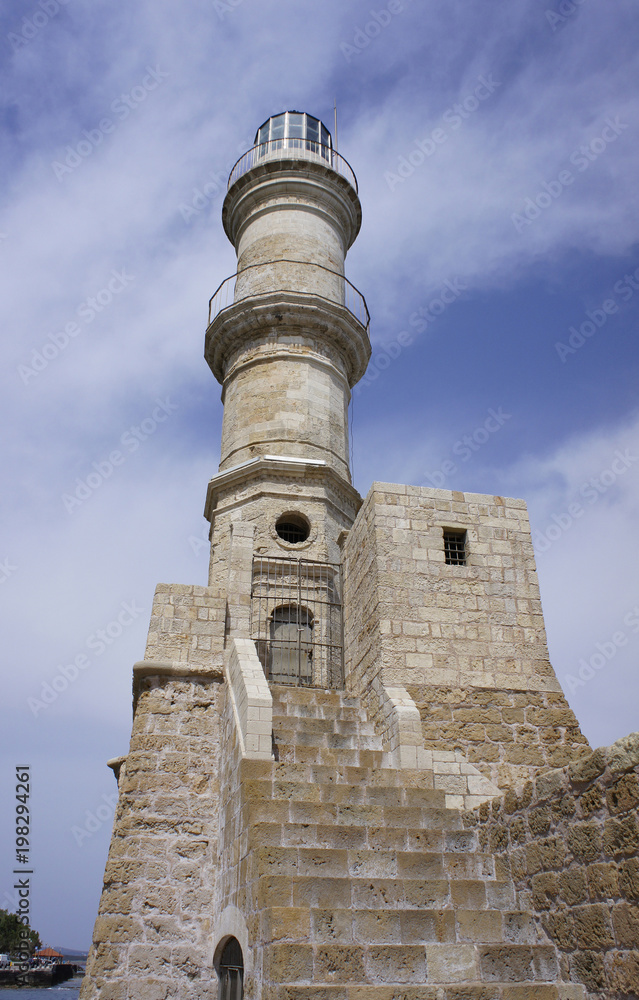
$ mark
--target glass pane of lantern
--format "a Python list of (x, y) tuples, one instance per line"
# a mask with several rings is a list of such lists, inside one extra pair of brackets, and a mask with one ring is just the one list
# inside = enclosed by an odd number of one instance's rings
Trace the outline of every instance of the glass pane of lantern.
[(289, 113), (289, 121), (288, 136), (295, 138), (302, 138), (304, 135), (304, 118), (303, 114), (295, 113)]

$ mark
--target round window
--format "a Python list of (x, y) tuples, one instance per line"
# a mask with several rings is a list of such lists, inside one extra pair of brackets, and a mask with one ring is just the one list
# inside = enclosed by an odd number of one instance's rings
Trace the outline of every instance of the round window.
[(307, 519), (303, 515), (296, 513), (288, 513), (281, 516), (276, 523), (276, 531), (278, 536), (285, 541), (294, 544), (298, 544), (306, 541), (309, 536), (310, 530), (310, 525)]

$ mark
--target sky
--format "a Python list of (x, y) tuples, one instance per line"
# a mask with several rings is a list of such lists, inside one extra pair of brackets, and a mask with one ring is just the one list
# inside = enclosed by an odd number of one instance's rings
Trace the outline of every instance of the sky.
[(123, 5), (97, 0), (6, 0), (0, 13), (1, 81), (0, 305), (4, 346), (0, 406), (4, 436), (0, 585), (4, 659), (1, 710), (0, 907), (15, 910), (15, 767), (29, 768), (31, 922), (48, 944), (84, 949), (90, 945), (111, 829), (116, 784), (105, 760), (126, 752), (131, 727), (131, 669), (143, 655), (153, 592), (157, 582), (206, 584), (207, 562), (203, 509), (207, 480), (217, 471), (222, 412), (219, 387), (202, 357), (208, 299), (236, 264), (220, 219), (227, 174), (265, 119), (285, 109), (306, 110), (331, 126), (337, 99), (339, 148), (357, 174), (363, 211), (362, 231), (346, 259), (346, 274), (368, 301), (374, 357), (351, 403), (354, 484), (364, 496), (374, 480), (520, 497), (529, 505), (551, 659), (571, 706), (593, 748), (639, 730), (639, 408), (638, 404), (639, 210), (636, 188), (639, 97), (636, 0), (386, 0), (371, 6), (371, 0), (145, 0)]

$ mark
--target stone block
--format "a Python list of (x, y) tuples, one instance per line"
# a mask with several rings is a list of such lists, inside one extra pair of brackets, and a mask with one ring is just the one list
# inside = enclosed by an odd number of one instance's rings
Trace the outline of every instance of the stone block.
[(589, 865), (586, 871), (588, 887), (591, 900), (595, 901), (616, 898), (619, 894), (619, 883), (617, 866), (613, 863), (600, 863), (598, 864)]
[(293, 907), (271, 907), (263, 912), (262, 923), (262, 932), (265, 943), (283, 940), (292, 940), (296, 941), (303, 940), (310, 935), (310, 912), (307, 908)]
[(479, 948), (480, 958), (481, 979), (488, 982), (521, 982), (534, 979), (533, 964), (533, 950), (531, 946), (515, 945), (490, 945)]
[(452, 884), (445, 880), (405, 880), (403, 884), (403, 899), (407, 908), (441, 908), (447, 906), (449, 902)]
[(622, 814), (637, 808), (639, 801), (639, 775), (633, 773), (624, 775), (620, 778), (607, 790), (606, 799), (610, 813), (615, 814)]
[(384, 983), (424, 983), (426, 976), (426, 965), (424, 947), (412, 945), (372, 945), (367, 949), (366, 960), (366, 969), (370, 981)]
[(619, 996), (634, 1000), (639, 994), (639, 950), (636, 949), (627, 953), (617, 952), (606, 956), (606, 961), (609, 985), (612, 991), (616, 991)]
[(574, 908), (572, 912), (574, 923), (575, 940), (581, 949), (597, 949), (602, 950), (605, 946), (609, 947), (615, 945), (611, 927), (609, 910), (604, 904), (591, 904)]
[(323, 943), (338, 942), (347, 943), (354, 940), (353, 927), (353, 912), (349, 909), (334, 908), (325, 910), (315, 909), (311, 910), (311, 935), (314, 942)]
[(313, 949), (310, 945), (298, 943), (280, 943), (268, 945), (264, 950), (263, 966), (265, 979), (273, 983), (287, 983), (311, 981), (313, 976)]
[(456, 941), (455, 919), (453, 911), (408, 910), (404, 909), (399, 914), (401, 933), (400, 942), (405, 944), (424, 943), (441, 943), (452, 942)]
[(627, 903), (623, 903), (612, 907), (611, 915), (616, 945), (626, 948), (639, 948), (639, 907), (631, 905)]
[(480, 978), (475, 947), (469, 944), (429, 944), (424, 947), (426, 951), (427, 983), (433, 983), (452, 984), (467, 981), (476, 981)]
[(618, 868), (619, 874), (619, 884), (621, 892), (627, 899), (639, 900), (639, 858), (631, 858), (626, 860), (621, 861)]
[(451, 900), (452, 905), (456, 908), (473, 910), (483, 908), (486, 904), (486, 890), (484, 880), (466, 880), (460, 879), (452, 881), (450, 886)]
[(403, 942), (402, 930), (400, 924), (400, 911), (375, 910), (371, 909), (353, 912), (353, 931), (354, 939), (364, 945), (369, 943), (376, 944), (384, 943), (391, 944), (399, 944)]
[(503, 922), (502, 930), (504, 942), (516, 944), (534, 944), (538, 942), (539, 938), (539, 934), (533, 917), (530, 913), (514, 911), (516, 912), (505, 912), (502, 914)]
[(336, 945), (319, 945), (315, 952), (313, 973), (315, 981), (319, 982), (334, 983), (366, 982), (363, 949), (357, 945), (349, 945), (340, 944)]
[(575, 943), (574, 922), (572, 914), (568, 908), (560, 910), (556, 910), (545, 915), (543, 919), (543, 925), (551, 940), (555, 943), (557, 947), (563, 951), (570, 952), (574, 950)]
[(571, 979), (579, 983), (583, 983), (589, 991), (594, 992), (602, 990), (606, 987), (606, 978), (603, 955), (600, 950), (584, 950), (575, 952), (570, 958), (570, 965)]
[(612, 818), (606, 820), (604, 824), (603, 847), (605, 853), (613, 856), (630, 855), (639, 853), (639, 827), (637, 817), (632, 814), (619, 820)]
[(458, 933), (458, 940), (469, 942), (479, 942), (483, 943), (498, 942), (502, 941), (502, 920), (500, 912), (484, 910), (456, 910), (455, 914)]
[(568, 847), (579, 862), (586, 863), (592, 861), (601, 854), (602, 842), (601, 830), (596, 822), (584, 822), (576, 823), (569, 828), (566, 839)]
[(138, 978), (134, 976), (128, 976), (127, 980), (128, 996), (129, 1000), (166, 1000), (171, 986), (171, 981), (149, 978)]

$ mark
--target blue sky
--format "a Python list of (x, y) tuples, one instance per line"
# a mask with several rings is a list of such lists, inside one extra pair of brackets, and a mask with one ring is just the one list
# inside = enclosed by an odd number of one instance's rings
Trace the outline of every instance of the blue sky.
[[(490, 4), (459, 0), (393, 0), (385, 3), (294, 0), (144, 0), (122, 8), (99, 0), (7, 0), (0, 16), (2, 99), (0, 251), (5, 350), (0, 401), (5, 437), (0, 599), (3, 607), (2, 793), (0, 906), (12, 908), (14, 767), (29, 763), (33, 779), (33, 922), (50, 944), (86, 947), (90, 941), (110, 832), (114, 780), (104, 762), (129, 746), (132, 663), (142, 656), (156, 582), (206, 583), (202, 512), (207, 480), (218, 469), (221, 420), (220, 390), (202, 358), (208, 299), (221, 280), (235, 270), (235, 256), (221, 228), (222, 180), (266, 117), (288, 108), (307, 110), (332, 126), (333, 100), (339, 103), (339, 147), (358, 175), (364, 222), (347, 260), (347, 276), (366, 295), (372, 318), (373, 366), (353, 401), (354, 478), (362, 495), (377, 480), (524, 497), (529, 504), (551, 655), (572, 706), (593, 746), (607, 744), (639, 727), (638, 428), (639, 212), (636, 189), (638, 82), (635, 0), (515, 0)], [(64, 666), (71, 681), (44, 708), (36, 704)]]

